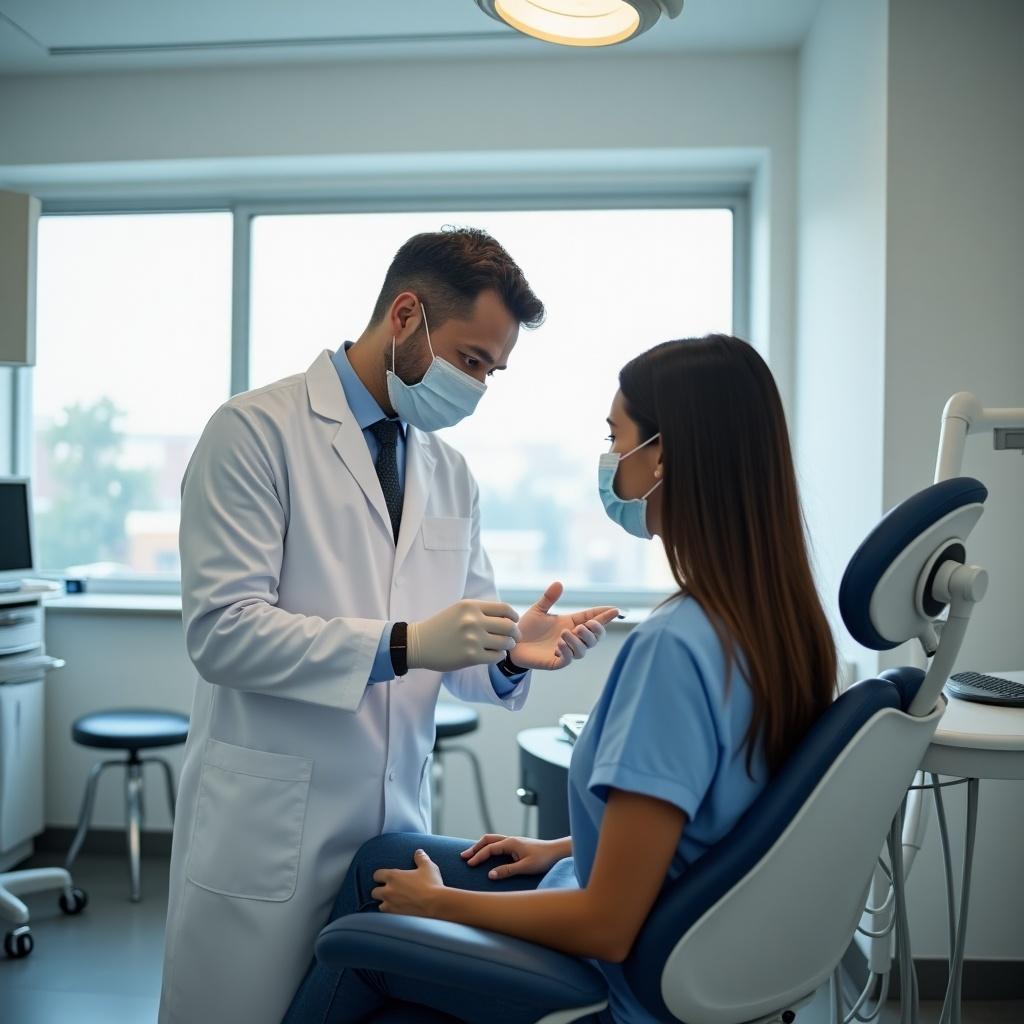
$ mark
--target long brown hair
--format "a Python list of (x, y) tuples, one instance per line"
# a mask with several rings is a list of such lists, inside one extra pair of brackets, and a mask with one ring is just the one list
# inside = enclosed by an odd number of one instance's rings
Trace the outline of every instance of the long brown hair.
[(748, 773), (759, 741), (772, 775), (834, 696), (837, 659), (833, 639), (814, 584), (783, 406), (770, 370), (752, 346), (735, 337), (718, 335), (666, 342), (638, 356), (622, 369), (619, 379), (628, 414), (639, 425), (642, 441), (660, 432), (664, 475), (662, 494), (662, 540), (679, 591), (696, 599), (711, 621), (722, 643), (728, 669), (742, 653), (741, 667), (753, 696), (753, 714), (746, 741)]

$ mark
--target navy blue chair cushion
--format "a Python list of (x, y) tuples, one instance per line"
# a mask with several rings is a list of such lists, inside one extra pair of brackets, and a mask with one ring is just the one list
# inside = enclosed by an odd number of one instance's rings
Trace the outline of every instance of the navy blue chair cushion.
[(607, 994), (605, 979), (589, 962), (528, 941), (459, 924), (425, 918), (375, 913), (358, 913), (335, 919), (320, 932), (315, 945), (316, 960), (338, 969), (348, 966), (381, 971), (399, 971), (404, 977), (436, 984), (450, 978), (453, 989), (485, 999), (490, 994), (498, 994), (503, 1003), (516, 1003), (527, 1020), (527, 1009), (536, 1011), (536, 1020), (557, 1010), (591, 1005), (604, 1001)]
[(470, 733), (476, 730), (479, 725), (479, 713), (472, 708), (447, 701), (437, 703), (435, 711), (436, 740), (454, 737)]
[(870, 602), (878, 582), (897, 556), (921, 534), (949, 513), (963, 506), (986, 501), (988, 493), (986, 487), (975, 478), (959, 477), (931, 485), (897, 505), (880, 521), (854, 553), (843, 576), (839, 593), (840, 612), (851, 635), (864, 646), (876, 650), (889, 650), (904, 641), (890, 641), (877, 632), (870, 619)]
[(666, 883), (623, 968), (633, 993), (650, 1013), (662, 1020), (674, 1020), (661, 996), (661, 977), (666, 958), (682, 936), (711, 907), (751, 871), (781, 835), (835, 760), (856, 734), (875, 714), (887, 708), (902, 709), (906, 697), (892, 680), (867, 679), (844, 691), (808, 732), (804, 740), (729, 834), (676, 879)]
[(184, 743), (188, 733), (189, 720), (187, 716), (177, 712), (145, 709), (119, 709), (92, 713), (76, 719), (72, 727), (72, 737), (75, 742), (85, 746), (97, 748), (129, 750), (169, 746)]
[(911, 667), (902, 667), (886, 670), (879, 674), (879, 678), (890, 681), (895, 685), (899, 694), (902, 710), (908, 711), (925, 677), (925, 673), (922, 669)]

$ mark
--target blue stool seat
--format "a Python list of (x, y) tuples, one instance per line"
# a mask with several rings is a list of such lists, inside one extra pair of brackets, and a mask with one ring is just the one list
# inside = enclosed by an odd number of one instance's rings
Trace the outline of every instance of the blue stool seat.
[(476, 730), (479, 725), (479, 716), (478, 712), (467, 706), (446, 701), (437, 702), (435, 713), (436, 739), (440, 740), (467, 734)]
[(135, 750), (183, 744), (187, 737), (189, 720), (186, 715), (176, 712), (141, 709), (122, 709), (90, 713), (79, 718), (72, 725), (72, 737), (75, 742), (84, 746), (108, 749)]

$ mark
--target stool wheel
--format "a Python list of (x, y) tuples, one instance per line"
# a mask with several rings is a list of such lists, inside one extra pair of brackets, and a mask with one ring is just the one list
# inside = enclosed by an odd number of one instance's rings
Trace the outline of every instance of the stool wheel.
[(70, 891), (71, 895), (71, 900), (69, 901), (66, 894), (62, 892), (58, 900), (60, 908), (66, 915), (78, 915), (88, 904), (88, 896), (84, 891), (74, 886)]
[(27, 926), (6, 933), (4, 940), (4, 949), (8, 958), (15, 959), (22, 959), (26, 957), (34, 950), (34, 940)]

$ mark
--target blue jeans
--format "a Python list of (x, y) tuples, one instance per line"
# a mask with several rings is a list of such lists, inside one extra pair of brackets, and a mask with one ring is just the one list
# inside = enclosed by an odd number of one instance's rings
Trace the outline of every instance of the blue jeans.
[[(516, 993), (489, 994), (484, 1002), (454, 986), (439, 982), (429, 984), (389, 973), (357, 969), (335, 970), (313, 961), (281, 1024), (354, 1024), (365, 1021), (386, 1024), (531, 1024), (544, 1015), (544, 1009), (516, 999)], [(389, 833), (365, 843), (355, 855), (330, 914), (329, 921), (351, 913), (377, 912), (378, 904), (368, 895), (376, 885), (371, 877), (379, 868), (413, 868), (413, 851), (422, 847), (438, 867), (446, 886), (473, 891), (518, 891), (535, 889), (543, 876), (517, 875), (497, 882), (486, 877), (491, 867), (511, 861), (506, 857), (493, 858), (484, 865), (470, 868), (459, 854), (475, 841), (408, 833)], [(607, 1012), (581, 1020), (578, 1024), (610, 1024), (611, 1018)]]

